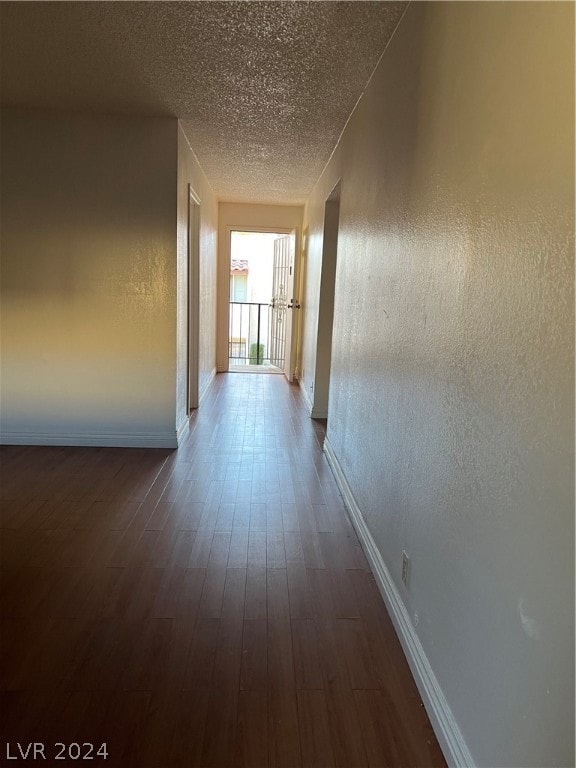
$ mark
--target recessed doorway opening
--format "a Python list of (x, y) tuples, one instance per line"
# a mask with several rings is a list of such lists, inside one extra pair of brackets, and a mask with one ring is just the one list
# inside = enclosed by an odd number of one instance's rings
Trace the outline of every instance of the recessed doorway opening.
[(336, 286), (340, 204), (340, 181), (326, 199), (325, 206), (321, 273), (317, 334), (317, 350), (314, 393), (314, 402), (312, 412), (312, 418), (327, 419), (329, 411), (329, 398), (332, 362), (332, 340)]
[(287, 325), (290, 320), (287, 311), (291, 297), (289, 293), (293, 266), (293, 239), (291, 235), (269, 232), (241, 231), (232, 230), (230, 234), (229, 318), (228, 341), (228, 362), (230, 371), (248, 373), (284, 373), (287, 351)]

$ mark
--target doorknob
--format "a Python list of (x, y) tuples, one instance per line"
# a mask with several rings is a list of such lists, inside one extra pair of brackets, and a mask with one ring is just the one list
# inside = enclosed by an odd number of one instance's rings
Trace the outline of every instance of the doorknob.
[(291, 300), (287, 307), (289, 309), (300, 309), (301, 305), (297, 302), (294, 301), (294, 299), (291, 299)]

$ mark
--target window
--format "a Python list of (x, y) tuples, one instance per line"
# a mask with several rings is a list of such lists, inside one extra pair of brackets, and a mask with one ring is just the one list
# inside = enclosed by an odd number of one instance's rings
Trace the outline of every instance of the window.
[(230, 302), (247, 302), (247, 274), (230, 274)]

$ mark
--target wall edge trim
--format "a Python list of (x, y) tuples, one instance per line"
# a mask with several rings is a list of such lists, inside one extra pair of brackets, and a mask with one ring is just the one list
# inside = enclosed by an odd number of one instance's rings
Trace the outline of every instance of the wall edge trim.
[(328, 439), (324, 440), (324, 452), (342, 495), (350, 518), (359, 537), (374, 574), (376, 582), (386, 605), (405, 654), (440, 746), (449, 765), (455, 768), (475, 768), (474, 761), (415, 630), (405, 606), (359, 508), (334, 450)]
[(0, 445), (62, 446), (79, 447), (159, 448), (168, 448), (173, 449), (178, 447), (177, 436), (176, 432), (146, 433), (52, 433), (30, 432), (9, 432), (3, 431), (0, 435)]

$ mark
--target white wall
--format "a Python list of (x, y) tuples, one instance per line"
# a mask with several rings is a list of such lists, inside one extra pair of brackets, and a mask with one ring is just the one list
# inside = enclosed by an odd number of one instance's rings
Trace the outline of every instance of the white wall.
[(303, 206), (290, 206), (232, 203), (221, 202), (218, 207), (218, 310), (217, 333), (217, 363), (218, 371), (228, 371), (228, 315), (230, 256), (230, 229), (249, 231), (260, 228), (264, 231), (280, 232), (296, 229), (301, 233)]
[(178, 298), (177, 319), (177, 371), (176, 422), (179, 427), (187, 418), (186, 408), (187, 396), (187, 329), (188, 231), (189, 184), (200, 202), (199, 265), (199, 306), (198, 310), (199, 326), (199, 393), (202, 398), (216, 371), (216, 286), (217, 264), (217, 226), (218, 208), (214, 193), (185, 137), (179, 124), (178, 137), (178, 180), (177, 225)]
[[(574, 6), (560, 3), (412, 3), (357, 108), (330, 163), (307, 203), (304, 224), (309, 234), (303, 364), (305, 389), (313, 385), (324, 202), (339, 178), (342, 182), (328, 437), (333, 454), (375, 544), (383, 578), (389, 573), (391, 594), (407, 617), (406, 631), (422, 645), (425, 660), (456, 720), (453, 737), (464, 736), (463, 753), (482, 766), (574, 766), (574, 379), (573, 375), (574, 83)], [(401, 550), (412, 557), (409, 589), (401, 581)]]
[(173, 119), (95, 116), (5, 111), (2, 117), (1, 153), (2, 351), (2, 393), (1, 434), (3, 442), (175, 446), (175, 375), (177, 122)]

